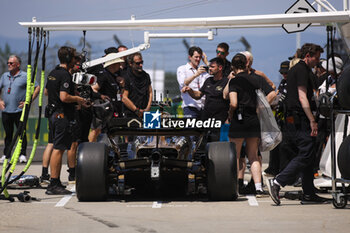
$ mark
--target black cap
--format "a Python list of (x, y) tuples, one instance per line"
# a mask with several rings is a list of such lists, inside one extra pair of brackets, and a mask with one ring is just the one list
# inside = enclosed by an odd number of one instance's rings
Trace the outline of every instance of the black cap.
[(289, 69), (289, 63), (291, 62), (287, 61), (283, 61), (280, 66), (280, 68), (279, 72), (282, 73), (287, 73)]
[(104, 50), (104, 51), (106, 55), (112, 53), (118, 53), (118, 49), (115, 47), (110, 47)]

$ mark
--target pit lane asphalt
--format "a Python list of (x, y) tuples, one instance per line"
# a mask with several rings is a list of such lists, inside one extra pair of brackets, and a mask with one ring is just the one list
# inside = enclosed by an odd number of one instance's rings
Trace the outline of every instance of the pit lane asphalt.
[[(41, 200), (24, 203), (17, 200), (12, 203), (5, 200), (0, 200), (0, 233), (21, 232), (25, 233), (38, 232), (102, 232), (106, 233), (111, 232), (153, 232), (191, 232), (278, 232), (309, 232), (349, 232), (350, 222), (350, 205), (343, 209), (335, 209), (332, 204), (308, 205), (301, 205), (299, 201), (283, 199), (281, 206), (275, 206), (270, 197), (256, 198), (252, 196), (240, 196), (237, 201), (214, 202), (208, 201), (205, 196), (199, 196), (189, 197), (185, 196), (171, 197), (143, 197), (111, 198), (105, 202), (79, 202), (74, 194), (65, 196), (49, 196), (45, 194), (45, 189), (9, 189), (9, 194), (17, 194), (26, 190), (30, 191), (30, 195)], [(41, 176), (41, 166), (40, 162), (35, 162), (26, 174)], [(62, 181), (67, 182), (66, 164), (62, 166)], [(300, 190), (293, 187), (287, 187), (281, 191)], [(16, 171), (20, 172), (24, 165), (18, 165)], [(74, 190), (75, 186), (69, 183), (68, 189)], [(324, 197), (332, 197), (328, 194), (323, 194)], [(244, 180), (249, 180), (248, 173)], [(268, 165), (264, 163), (264, 168)]]

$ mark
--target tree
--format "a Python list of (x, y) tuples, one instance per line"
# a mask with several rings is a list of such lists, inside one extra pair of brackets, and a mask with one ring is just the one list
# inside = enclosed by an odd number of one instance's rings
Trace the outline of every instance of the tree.
[(0, 74), (1, 74), (7, 71), (7, 61), (10, 55), (12, 54), (11, 49), (8, 43), (6, 43), (4, 48), (3, 50), (0, 46)]
[(164, 89), (169, 91), (169, 97), (174, 98), (176, 96), (180, 95), (179, 86), (178, 82), (177, 81), (177, 77), (175, 72), (166, 72), (165, 74), (164, 87), (166, 88)]

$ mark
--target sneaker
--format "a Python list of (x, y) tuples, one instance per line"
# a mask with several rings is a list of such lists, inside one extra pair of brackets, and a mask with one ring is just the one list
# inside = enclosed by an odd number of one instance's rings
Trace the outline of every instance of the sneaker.
[(295, 182), (294, 182), (293, 186), (296, 187), (302, 187), (302, 178), (300, 177), (299, 176)]
[(4, 156), (3, 154), (0, 159), (0, 164), (3, 164), (6, 158), (5, 154)]
[(27, 163), (27, 160), (25, 155), (20, 155), (19, 160), (20, 163)]
[(240, 195), (246, 195), (255, 194), (255, 189), (253, 190), (249, 184), (247, 185), (239, 186), (239, 190), (238, 191)]
[(275, 203), (276, 205), (280, 205), (280, 195), (279, 197), (280, 186), (274, 183), (274, 179), (269, 179), (268, 178), (267, 183), (269, 194), (271, 198)]
[(286, 199), (293, 200), (302, 200), (302, 195), (303, 197), (302, 191), (287, 191), (285, 192), (283, 197)]
[(324, 198), (315, 194), (311, 195), (306, 195), (305, 193), (302, 197), (301, 204), (318, 204), (328, 203), (333, 200), (325, 198)]
[(59, 186), (65, 189), (67, 186), (62, 184), (60, 180), (58, 186)]
[(262, 190), (256, 190), (255, 194), (256, 198), (260, 198), (265, 197), (269, 195), (266, 191)]
[(75, 172), (69, 172), (70, 170), (69, 168), (67, 171), (69, 174), (68, 179), (68, 183), (71, 184), (75, 184)]
[(40, 183), (41, 185), (45, 184), (49, 184), (50, 182), (50, 175), (49, 174), (45, 174), (41, 176), (40, 177)]
[(69, 173), (68, 179), (68, 183), (71, 184), (75, 184), (75, 176), (70, 174)]
[(48, 195), (68, 195), (72, 194), (72, 192), (66, 189), (59, 185), (50, 186), (50, 184), (47, 188), (47, 191), (45, 193)]

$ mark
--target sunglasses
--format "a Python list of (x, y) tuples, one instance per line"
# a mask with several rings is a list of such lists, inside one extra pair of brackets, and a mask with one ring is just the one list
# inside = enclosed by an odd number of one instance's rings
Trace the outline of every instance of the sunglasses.
[(7, 65), (11, 65), (15, 64), (15, 62), (7, 62)]
[(141, 62), (135, 62), (136, 65), (140, 65), (143, 64), (143, 61), (139, 61)]
[(225, 55), (225, 52), (224, 52), (217, 50), (216, 49), (216, 54)]

